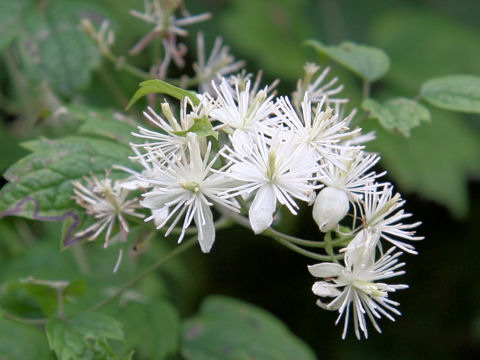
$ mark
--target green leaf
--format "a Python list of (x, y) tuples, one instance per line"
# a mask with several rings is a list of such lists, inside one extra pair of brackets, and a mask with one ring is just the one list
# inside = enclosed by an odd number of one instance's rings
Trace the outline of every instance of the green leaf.
[(19, 35), (21, 28), (21, 18), (25, 10), (30, 4), (33, 0), (4, 1), (0, 1), (0, 52), (6, 47)]
[(382, 104), (372, 99), (367, 99), (363, 101), (362, 106), (363, 109), (370, 112), (370, 116), (376, 118), (385, 129), (402, 134), (409, 138), (411, 129), (420, 125), (421, 121), (430, 121), (430, 112), (423, 106), (414, 101), (404, 98), (394, 98), (388, 100)]
[(69, 136), (54, 140), (43, 139), (22, 144), (25, 148), (34, 152), (20, 160), (10, 167), (4, 175), (9, 182), (0, 190), (0, 217), (11, 215), (46, 221), (62, 221), (68, 219), (72, 221), (72, 226), (65, 239), (65, 246), (72, 238), (72, 233), (78, 221), (77, 206), (72, 198), (72, 180), (79, 180), (93, 173), (100, 177), (104, 176), (105, 170), (110, 169), (114, 165), (123, 165), (129, 167), (133, 165), (128, 158), (131, 154), (130, 147), (104, 139), (81, 136)]
[(184, 326), (182, 355), (189, 360), (232, 359), (259, 359), (263, 360), (276, 359), (315, 359), (313, 352), (299, 339), (288, 330), (284, 324), (267, 312), (257, 307), (235, 299), (218, 296), (208, 297), (203, 303), (199, 315), (185, 322)]
[(172, 305), (165, 301), (158, 301), (145, 304), (130, 302), (125, 306), (120, 306), (114, 310), (115, 317), (122, 321), (125, 326), (125, 334), (126, 342), (125, 346), (127, 350), (134, 349), (139, 358), (152, 359), (163, 359), (178, 352), (180, 340), (180, 318), (178, 312)]
[(18, 324), (4, 319), (0, 317), (0, 359), (5, 360), (42, 360), (51, 359), (50, 352), (44, 333), (39, 329), (31, 325)]
[(377, 151), (382, 154), (382, 162), (384, 166), (395, 179), (402, 192), (416, 192), (422, 196), (433, 200), (448, 207), (452, 213), (458, 217), (464, 216), (467, 212), (469, 204), (469, 200), (466, 181), (469, 175), (476, 173), (480, 170), (480, 141), (476, 132), (461, 119), (453, 114), (432, 110), (432, 123), (416, 128), (413, 135), (410, 139), (397, 136), (373, 125), (373, 123), (366, 122), (362, 123), (365, 130), (375, 129), (378, 137), (367, 145), (368, 151)]
[(127, 106), (126, 110), (130, 109), (133, 104), (137, 102), (142, 97), (152, 93), (156, 93), (165, 94), (173, 97), (179, 100), (181, 100), (187, 97), (191, 100), (194, 105), (199, 105), (199, 99), (194, 92), (177, 87), (166, 82), (158, 79), (152, 80), (147, 80), (140, 83), (139, 86), (140, 88), (137, 90)]
[(71, 96), (88, 85), (92, 69), (99, 65), (99, 51), (93, 42), (80, 30), (77, 8), (73, 1), (52, 0), (42, 6), (36, 2), (32, 2), (25, 11), (24, 15), (19, 21), (22, 31), (16, 43), (19, 51), (20, 60), (26, 76), (32, 81), (37, 82), (47, 81), (56, 92), (66, 96)]
[(109, 139), (117, 142), (121, 142), (127, 145), (132, 142), (138, 139), (131, 133), (136, 130), (132, 120), (131, 120), (120, 113), (106, 109), (102, 109), (83, 105), (69, 105), (65, 108), (67, 113), (68, 114), (83, 122), (78, 131), (79, 134), (90, 135), (95, 135)]
[(263, 0), (261, 1), (235, 1), (228, 5), (228, 9), (220, 13), (218, 19), (221, 29), (216, 31), (224, 34), (225, 42), (238, 52), (244, 54), (255, 61), (257, 65), (270, 73), (272, 78), (281, 76), (282, 80), (295, 80), (302, 75), (302, 68), (308, 56), (306, 49), (299, 47), (299, 43), (314, 32), (309, 22), (305, 20), (307, 11), (311, 11), (311, 2), (304, 0), (289, 0), (285, 1), (271, 0)]
[(444, 109), (469, 113), (480, 113), (480, 77), (471, 75), (452, 75), (433, 79), (424, 83), (421, 89), (421, 96), (432, 105)]
[(199, 137), (203, 137), (212, 136), (216, 139), (218, 139), (218, 132), (213, 130), (210, 120), (206, 116), (202, 116), (204, 117), (194, 119), (194, 124), (186, 131), (176, 131), (172, 133), (181, 136), (186, 136), (190, 132), (196, 133)]
[(86, 338), (101, 339), (113, 339), (124, 340), (124, 334), (122, 328), (122, 324), (118, 321), (110, 316), (103, 313), (84, 313), (72, 320), (71, 325), (81, 334)]
[(390, 60), (386, 53), (381, 49), (365, 45), (357, 44), (353, 42), (344, 42), (337, 46), (332, 45), (330, 46), (315, 40), (307, 40), (306, 44), (311, 46), (316, 49), (319, 53), (327, 56), (337, 62), (365, 80), (371, 82), (379, 79), (385, 75), (389, 69), (390, 65)]
[(82, 334), (69, 324), (57, 318), (52, 318), (47, 322), (46, 329), (47, 337), (50, 348), (55, 352), (59, 360), (82, 359), (86, 349), (86, 344), (83, 339)]

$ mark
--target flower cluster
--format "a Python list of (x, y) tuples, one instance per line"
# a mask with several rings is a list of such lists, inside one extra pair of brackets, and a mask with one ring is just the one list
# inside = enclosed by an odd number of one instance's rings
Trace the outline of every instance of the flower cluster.
[[(273, 237), (297, 252), (324, 262), (308, 266), (310, 273), (318, 279), (313, 286), (313, 293), (322, 299), (316, 303), (323, 308), (340, 312), (337, 321), (344, 320), (344, 338), (352, 317), (356, 337), (368, 337), (367, 318), (380, 333), (377, 319), (383, 316), (393, 320), (393, 315), (398, 315), (397, 303), (389, 298), (390, 293), (408, 286), (400, 284), (387, 284), (385, 280), (403, 274), (399, 260), (402, 251), (416, 254), (412, 241), (420, 240), (413, 230), (419, 223), (407, 224), (402, 222), (411, 215), (401, 210), (404, 202), (389, 183), (379, 181), (385, 173), (377, 173), (373, 169), (380, 159), (379, 155), (366, 152), (364, 143), (373, 138), (372, 134), (362, 134), (361, 129), (350, 126), (354, 113), (343, 117), (345, 99), (335, 98), (341, 89), (334, 79), (327, 82), (328, 68), (315, 77), (318, 68), (310, 63), (292, 98), (275, 95), (272, 90), (274, 84), (260, 88), (258, 78), (253, 84), (249, 76), (243, 73), (227, 78), (220, 76), (195, 97), (186, 97), (180, 100), (178, 113), (167, 101), (162, 104), (160, 114), (150, 107), (143, 113), (150, 126), (139, 126), (135, 135), (139, 141), (131, 144), (135, 155), (131, 159), (141, 165), (141, 171), (126, 170), (132, 175), (122, 185), (124, 189), (142, 191), (140, 205), (151, 213), (144, 221), (151, 222), (166, 235), (179, 234), (178, 242), (182, 241), (187, 231), (196, 233), (202, 252), (209, 253), (215, 241), (216, 217), (228, 217), (251, 228), (254, 233)], [(294, 216), (302, 205), (311, 206), (313, 217), (325, 241), (298, 239), (273, 230), (277, 213), (282, 206)], [(97, 215), (101, 221), (93, 229), (96, 235), (108, 224), (109, 232), (115, 213), (124, 229), (124, 217), (109, 208), (109, 215)], [(326, 249), (326, 256), (302, 248), (310, 247)], [(93, 214), (93, 202), (86, 208)], [(124, 206), (122, 211), (136, 215)], [(82, 184), (74, 184), (82, 191)]]

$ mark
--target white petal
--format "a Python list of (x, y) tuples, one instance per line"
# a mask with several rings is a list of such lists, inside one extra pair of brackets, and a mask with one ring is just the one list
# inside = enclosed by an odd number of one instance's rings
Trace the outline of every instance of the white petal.
[(162, 224), (163, 224), (167, 217), (168, 217), (169, 213), (168, 207), (162, 207), (164, 208), (156, 209), (152, 209), (152, 214), (154, 222), (156, 227), (158, 227)]
[(308, 269), (311, 274), (316, 277), (322, 278), (333, 277), (339, 276), (344, 268), (344, 267), (338, 264), (332, 263), (321, 263), (309, 266), (308, 265)]
[(341, 294), (341, 291), (331, 285), (331, 284), (324, 281), (319, 281), (314, 283), (312, 287), (312, 291), (315, 295), (323, 297), (335, 297)]
[(272, 186), (268, 184), (260, 188), (257, 192), (249, 210), (249, 218), (252, 229), (255, 234), (259, 234), (269, 228), (273, 221), (273, 215), (275, 210), (276, 204), (276, 199), (273, 188)]
[(203, 220), (201, 217), (200, 213), (197, 211), (195, 215), (195, 221), (198, 231), (198, 239), (202, 252), (206, 253), (210, 252), (211, 249), (215, 240), (215, 229), (212, 212), (209, 206), (203, 203), (202, 204)]

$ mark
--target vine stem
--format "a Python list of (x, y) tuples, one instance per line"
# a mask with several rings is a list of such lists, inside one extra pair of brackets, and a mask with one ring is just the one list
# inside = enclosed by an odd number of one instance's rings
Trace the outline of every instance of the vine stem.
[(90, 312), (94, 312), (98, 310), (111, 302), (123, 294), (127, 289), (136, 284), (153, 272), (159, 268), (171, 259), (184, 252), (193, 246), (197, 241), (197, 237), (195, 236), (184, 242), (169, 253), (165, 256), (161, 258), (156, 262), (144, 271), (118, 289), (114, 294), (98, 303), (86, 311)]
[(9, 320), (19, 323), (35, 325), (42, 325), (46, 324), (48, 319), (44, 318), (30, 319), (16, 316), (7, 312), (3, 310), (0, 310), (1, 312), (0, 316), (1, 316)]

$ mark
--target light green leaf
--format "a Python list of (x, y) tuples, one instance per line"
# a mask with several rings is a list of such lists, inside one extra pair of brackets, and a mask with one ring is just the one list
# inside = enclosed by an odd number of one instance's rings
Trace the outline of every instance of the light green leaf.
[(0, 317), (0, 359), (5, 360), (47, 360), (52, 359), (44, 333), (39, 329), (31, 325), (18, 324), (4, 319)]
[(73, 1), (52, 0), (41, 7), (37, 2), (32, 2), (20, 20), (22, 31), (16, 43), (19, 51), (20, 61), (26, 76), (34, 82), (48, 81), (54, 91), (66, 96), (71, 96), (88, 85), (92, 69), (99, 65), (99, 51), (92, 41), (83, 33), (78, 25), (80, 20), (76, 12), (77, 8)]
[(136, 91), (126, 108), (126, 110), (130, 109), (133, 104), (137, 102), (142, 97), (152, 93), (158, 93), (168, 95), (180, 100), (184, 99), (186, 97), (190, 98), (190, 99), (194, 105), (199, 105), (199, 100), (194, 92), (177, 87), (166, 82), (158, 79), (148, 80), (144, 81), (139, 84), (140, 88)]
[(186, 131), (175, 131), (174, 134), (181, 136), (186, 136), (190, 132), (196, 133), (199, 137), (203, 137), (212, 136), (216, 139), (218, 139), (218, 132), (214, 130), (208, 117), (204, 116), (203, 117), (194, 119), (194, 124)]
[(88, 176), (92, 173), (102, 177), (107, 169), (111, 169), (113, 165), (123, 165), (129, 167), (133, 165), (128, 158), (131, 154), (130, 147), (104, 139), (81, 136), (69, 136), (54, 140), (43, 139), (24, 143), (24, 147), (33, 152), (11, 166), (3, 176), (10, 182), (0, 190), (0, 217), (10, 215), (46, 221), (62, 221), (68, 219), (72, 221), (72, 227), (64, 240), (67, 247), (72, 237), (74, 228), (78, 223), (77, 206), (72, 198), (72, 180), (81, 180), (83, 176)]
[(215, 359), (230, 360), (245, 359), (273, 360), (280, 359), (315, 359), (313, 352), (299, 339), (289, 331), (283, 323), (267, 312), (259, 308), (232, 298), (217, 296), (208, 297), (203, 303), (199, 315), (185, 322), (184, 326), (182, 355), (188, 360), (208, 360)]
[(422, 196), (433, 200), (448, 207), (452, 213), (458, 217), (464, 216), (468, 211), (469, 201), (466, 180), (470, 174), (477, 173), (480, 169), (480, 141), (474, 130), (454, 114), (438, 111), (432, 111), (432, 123), (416, 128), (412, 137), (408, 139), (397, 136), (373, 125), (367, 121), (361, 124), (365, 130), (376, 129), (377, 139), (367, 144), (367, 150), (372, 151), (377, 151), (382, 154), (382, 163), (399, 185), (402, 192), (415, 192)]
[(471, 75), (451, 75), (443, 77), (431, 79), (424, 83), (421, 89), (421, 96), (432, 105), (444, 109), (469, 113), (480, 113), (480, 77)]
[(55, 352), (59, 360), (82, 359), (86, 349), (86, 345), (81, 334), (72, 326), (62, 320), (56, 318), (52, 318), (47, 322), (46, 329), (47, 337), (50, 348)]
[(180, 340), (180, 320), (178, 312), (172, 305), (165, 301), (158, 301), (145, 304), (130, 302), (125, 306), (119, 306), (115, 311), (115, 317), (122, 321), (125, 326), (126, 350), (133, 349), (139, 358), (152, 359), (163, 359), (178, 352)]
[(110, 316), (103, 313), (85, 313), (72, 320), (71, 325), (81, 334), (86, 338), (101, 339), (113, 339), (124, 340), (124, 334), (122, 328), (122, 324), (118, 321)]
[(412, 100), (404, 98), (394, 98), (388, 100), (382, 104), (372, 99), (367, 99), (363, 101), (362, 106), (363, 109), (370, 112), (370, 116), (376, 118), (385, 129), (402, 134), (409, 138), (411, 129), (420, 125), (421, 121), (430, 121), (430, 113), (425, 107)]
[(386, 53), (381, 49), (365, 45), (357, 44), (353, 42), (344, 42), (337, 46), (332, 45), (330, 46), (315, 40), (307, 40), (306, 44), (311, 46), (316, 49), (319, 53), (329, 57), (365, 80), (371, 82), (379, 79), (385, 75), (389, 69), (390, 65), (390, 60)]

